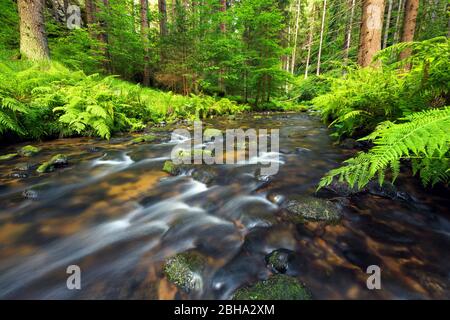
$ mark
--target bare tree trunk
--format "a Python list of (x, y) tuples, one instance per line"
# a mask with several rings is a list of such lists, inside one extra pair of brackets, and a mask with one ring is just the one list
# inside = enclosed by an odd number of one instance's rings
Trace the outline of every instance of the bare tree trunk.
[(148, 32), (149, 28), (148, 13), (148, 0), (140, 0), (140, 7), (141, 29), (141, 33), (144, 49), (144, 59), (143, 82), (143, 86), (149, 86), (150, 82), (150, 78), (149, 57), (149, 43)]
[(398, 43), (400, 36), (400, 26), (401, 18), (403, 14), (404, 3), (403, 0), (399, 0), (398, 5), (397, 15), (396, 20), (395, 27), (394, 40), (394, 44)]
[(309, 33), (308, 38), (308, 47), (306, 63), (305, 69), (305, 73), (304, 78), (307, 79), (308, 75), (309, 68), (311, 56), (311, 52), (313, 39), (313, 34), (315, 19), (315, 4), (313, 4), (311, 13), (312, 17), (312, 19), (310, 25)]
[(296, 15), (296, 19), (294, 37), (294, 43), (292, 55), (291, 66), (290, 64), (291, 70), (291, 74), (294, 74), (295, 67), (296, 61), (297, 42), (298, 40), (299, 23), (301, 4), (301, 0), (298, 0)]
[[(414, 40), (414, 36), (419, 5), (419, 0), (406, 0), (405, 15), (403, 27), (401, 42), (411, 42)], [(411, 54), (411, 49), (406, 49), (400, 53), (400, 59), (408, 58)]]
[(362, 22), (360, 32), (360, 42), (358, 58), (358, 64), (363, 67), (369, 66), (372, 62), (373, 57), (381, 48), (381, 38), (383, 22), (383, 17), (385, 6), (384, 0), (364, 0), (362, 11)]
[(50, 58), (48, 44), (44, 26), (44, 0), (18, 0), (18, 8), (20, 19), (20, 51), (23, 56), (31, 60), (47, 60)]
[(323, 2), (323, 9), (322, 18), (321, 29), (319, 47), (318, 58), (316, 74), (318, 76), (320, 75), (321, 59), (322, 49), (324, 32), (325, 24), (326, 13), (327, 7), (327, 1), (325, 0)]
[[(223, 77), (224, 73), (224, 69), (221, 67), (219, 71), (218, 85), (221, 92), (225, 93), (225, 85)], [(220, 12), (225, 13), (227, 8), (226, 0), (220, 0), (220, 6), (219, 8)], [(225, 34), (226, 32), (226, 25), (224, 21), (221, 21), (220, 26), (220, 30), (222, 34)]]
[(392, 12), (393, 0), (389, 0), (389, 2), (387, 16), (385, 23), (385, 26), (383, 43), (382, 47), (383, 49), (387, 47), (387, 44), (389, 36), (389, 32), (391, 16)]
[(87, 0), (85, 1), (86, 17), (86, 23), (89, 25), (91, 25), (95, 23), (95, 11), (96, 13), (95, 5), (93, 0)]
[(349, 0), (350, 14), (349, 24), (348, 24), (345, 42), (344, 53), (344, 64), (347, 65), (349, 56), (349, 53), (351, 45), (351, 39), (352, 35), (353, 23), (355, 7), (355, 1), (357, 0)]
[(167, 23), (167, 9), (166, 0), (158, 0), (159, 19), (160, 33), (161, 37), (163, 37), (167, 35), (168, 34)]

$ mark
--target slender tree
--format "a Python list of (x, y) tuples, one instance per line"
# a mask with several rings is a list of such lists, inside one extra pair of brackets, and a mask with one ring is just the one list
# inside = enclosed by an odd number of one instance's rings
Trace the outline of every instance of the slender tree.
[(321, 26), (320, 38), (318, 56), (317, 66), (316, 75), (318, 76), (320, 75), (321, 59), (322, 49), (324, 33), (325, 26), (325, 22), (327, 6), (327, 0), (324, 0), (323, 3), (322, 21)]
[(140, 9), (141, 29), (141, 33), (144, 49), (144, 59), (143, 82), (143, 86), (149, 86), (150, 82), (149, 51), (149, 42), (148, 33), (149, 29), (148, 12), (148, 0), (140, 0)]
[[(414, 40), (414, 36), (416, 25), (417, 16), (419, 7), (419, 0), (406, 0), (405, 7), (405, 15), (404, 19), (403, 30), (401, 40), (403, 42), (410, 42)], [(400, 53), (400, 59), (404, 59), (410, 56), (411, 52), (411, 49), (406, 49)]]
[(385, 23), (384, 34), (383, 44), (382, 47), (383, 49), (387, 47), (387, 41), (388, 43), (390, 25), (392, 10), (393, 4), (393, 0), (389, 0), (388, 5), (388, 10), (386, 19)]
[(397, 14), (395, 26), (394, 40), (394, 44), (398, 43), (400, 36), (399, 37), (400, 33), (401, 18), (403, 14), (404, 2), (403, 0), (399, 0), (398, 3)]
[(313, 39), (313, 35), (315, 20), (315, 4), (313, 3), (311, 11), (311, 14), (312, 18), (310, 24), (307, 47), (308, 47), (306, 63), (305, 69), (305, 73), (304, 78), (307, 79), (308, 75), (310, 62), (311, 56), (311, 52)]
[(291, 74), (294, 74), (295, 67), (296, 61), (297, 44), (298, 38), (299, 28), (299, 24), (301, 5), (301, 0), (298, 0), (297, 4), (296, 17), (295, 27), (294, 38), (294, 43), (293, 47), (291, 63), (290, 68), (291, 66), (291, 71), (290, 69)]
[(18, 8), (20, 19), (20, 52), (25, 57), (32, 60), (45, 60), (49, 59), (49, 49), (44, 27), (44, 0), (18, 0)]
[(373, 57), (381, 48), (381, 40), (383, 21), (383, 17), (385, 6), (384, 0), (364, 0), (362, 10), (362, 21), (360, 31), (360, 43), (358, 57), (358, 64), (363, 67), (369, 66), (371, 64)]
[(349, 23), (348, 24), (346, 33), (344, 51), (344, 64), (347, 64), (348, 61), (351, 44), (352, 31), (353, 27), (353, 23), (355, 7), (355, 1), (357, 0), (348, 0), (348, 4), (350, 11)]

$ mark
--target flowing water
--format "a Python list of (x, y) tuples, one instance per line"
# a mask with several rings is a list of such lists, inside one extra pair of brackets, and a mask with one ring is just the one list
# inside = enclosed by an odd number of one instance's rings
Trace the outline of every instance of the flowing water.
[[(420, 187), (415, 179), (400, 178), (398, 187), (410, 195), (409, 201), (394, 200), (371, 194), (354, 195), (347, 200), (342, 221), (334, 226), (317, 223), (295, 224), (284, 218), (285, 212), (278, 206), (284, 199), (297, 195), (313, 195), (320, 177), (352, 154), (333, 145), (326, 128), (315, 118), (305, 114), (271, 115), (256, 119), (250, 115), (231, 120), (217, 119), (209, 122), (209, 126), (219, 128), (280, 128), (280, 172), (268, 183), (257, 177), (255, 165), (221, 165), (216, 168), (220, 173), (211, 184), (206, 185), (186, 175), (171, 177), (161, 170), (174, 145), (168, 127), (155, 130), (159, 138), (156, 142), (130, 145), (131, 137), (121, 136), (105, 142), (94, 139), (63, 139), (37, 144), (43, 151), (28, 160), (29, 167), (58, 152), (69, 155), (70, 166), (48, 174), (30, 174), (26, 177), (12, 174), (24, 158), (2, 161), (0, 167), (0, 298), (77, 299), (229, 299), (237, 288), (270, 276), (264, 257), (273, 250), (281, 248), (296, 251), (296, 264), (288, 272), (302, 281), (316, 299), (365, 298), (369, 299), (450, 298), (450, 199), (448, 189), (437, 189), (431, 194)], [(199, 277), (200, 287), (188, 293), (183, 292), (169, 282), (163, 272), (164, 259), (187, 250), (193, 250), (206, 257), (207, 265)], [(368, 290), (366, 286), (366, 267), (374, 264), (380, 266), (382, 273), (382, 290)], [(82, 290), (68, 290), (66, 286), (66, 267), (74, 264), (80, 266)], [(3, 147), (2, 154), (11, 153), (21, 145)]]

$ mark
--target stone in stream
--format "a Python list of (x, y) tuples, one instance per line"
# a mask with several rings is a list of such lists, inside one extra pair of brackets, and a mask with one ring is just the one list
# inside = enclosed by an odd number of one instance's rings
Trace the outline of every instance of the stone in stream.
[(3, 161), (10, 160), (18, 156), (18, 153), (12, 153), (8, 154), (0, 156), (0, 161)]
[(149, 134), (147, 135), (143, 135), (135, 138), (131, 140), (130, 144), (137, 144), (147, 142), (151, 142), (157, 139), (158, 138), (154, 135)]
[(266, 264), (272, 272), (285, 274), (284, 273), (289, 269), (290, 262), (294, 259), (294, 252), (290, 250), (286, 249), (278, 249), (273, 251), (265, 257)]
[(238, 289), (233, 296), (233, 300), (311, 300), (311, 295), (305, 287), (297, 278), (288, 276), (286, 275), (278, 274), (270, 277), (269, 279), (258, 282), (251, 286)]
[(167, 173), (173, 176), (181, 175), (183, 174), (187, 174), (197, 181), (201, 182), (205, 184), (210, 184), (218, 175), (218, 170), (214, 166), (208, 165), (203, 165), (175, 164), (169, 160), (165, 162), (162, 170)]
[(205, 266), (206, 262), (205, 258), (200, 254), (193, 252), (183, 252), (185, 253), (180, 253), (166, 260), (164, 267), (164, 272), (169, 281), (173, 283), (181, 289), (187, 292), (201, 290), (203, 286), (201, 275), (201, 273)]
[(41, 149), (37, 147), (29, 145), (23, 147), (18, 150), (18, 154), (24, 157), (29, 157), (33, 156), (39, 152), (40, 152)]
[(18, 163), (14, 168), (13, 170), (15, 171), (24, 172), (33, 170), (36, 166), (36, 164), (24, 163)]
[(323, 188), (323, 191), (343, 197), (349, 197), (355, 195), (368, 193), (374, 195), (379, 196), (390, 199), (395, 200), (401, 199), (402, 200), (409, 201), (413, 200), (411, 196), (407, 193), (403, 191), (399, 191), (393, 184), (389, 182), (385, 182), (381, 185), (376, 181), (372, 180), (363, 188), (359, 191), (356, 187), (352, 187), (346, 182), (334, 180), (331, 184)]
[(340, 206), (328, 200), (312, 197), (307, 196), (303, 197), (298, 197), (294, 199), (289, 199), (283, 204), (283, 208), (288, 212), (292, 221), (298, 223), (296, 222), (312, 221), (319, 222), (336, 223), (341, 219), (342, 213)]
[(43, 163), (38, 167), (36, 171), (39, 173), (46, 173), (51, 172), (55, 170), (55, 168), (59, 168), (68, 165), (68, 161), (66, 156), (62, 154), (58, 154), (54, 156), (48, 161)]

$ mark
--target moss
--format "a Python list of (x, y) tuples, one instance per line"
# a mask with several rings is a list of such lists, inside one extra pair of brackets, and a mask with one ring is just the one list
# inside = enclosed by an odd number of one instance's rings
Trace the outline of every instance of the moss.
[(31, 145), (27, 145), (19, 149), (18, 153), (22, 156), (29, 157), (34, 155), (38, 153), (41, 149), (37, 147)]
[(204, 139), (207, 140), (211, 140), (213, 136), (214, 137), (218, 137), (216, 136), (223, 137), (222, 131), (217, 129), (209, 128), (204, 131)]
[(233, 296), (233, 300), (310, 300), (311, 296), (307, 289), (295, 278), (285, 275), (275, 275), (266, 280), (261, 281), (252, 286), (238, 289)]
[(145, 142), (151, 142), (155, 140), (156, 140), (157, 137), (154, 135), (148, 134), (150, 135), (145, 135), (137, 137), (131, 140), (131, 144), (137, 144)]
[(176, 285), (180, 288), (188, 292), (192, 290), (198, 289), (202, 285), (201, 280), (200, 273), (203, 269), (205, 264), (205, 259), (200, 255), (194, 252), (187, 252), (178, 254), (171, 258), (167, 260), (164, 266), (164, 272), (170, 282), (174, 283)]
[(18, 153), (10, 153), (12, 154), (8, 154), (0, 156), (0, 161), (3, 161), (12, 159), (18, 156)]
[(163, 168), (163, 171), (168, 173), (172, 175), (175, 175), (176, 173), (176, 166), (172, 161), (168, 160), (169, 161), (165, 161)]
[(54, 171), (54, 166), (48, 161), (43, 163), (35, 170), (39, 173), (46, 173)]
[(36, 171), (39, 173), (46, 173), (51, 172), (55, 170), (55, 167), (58, 167), (63, 166), (68, 164), (67, 156), (63, 154), (58, 154), (54, 156), (48, 161), (43, 163), (38, 167)]

